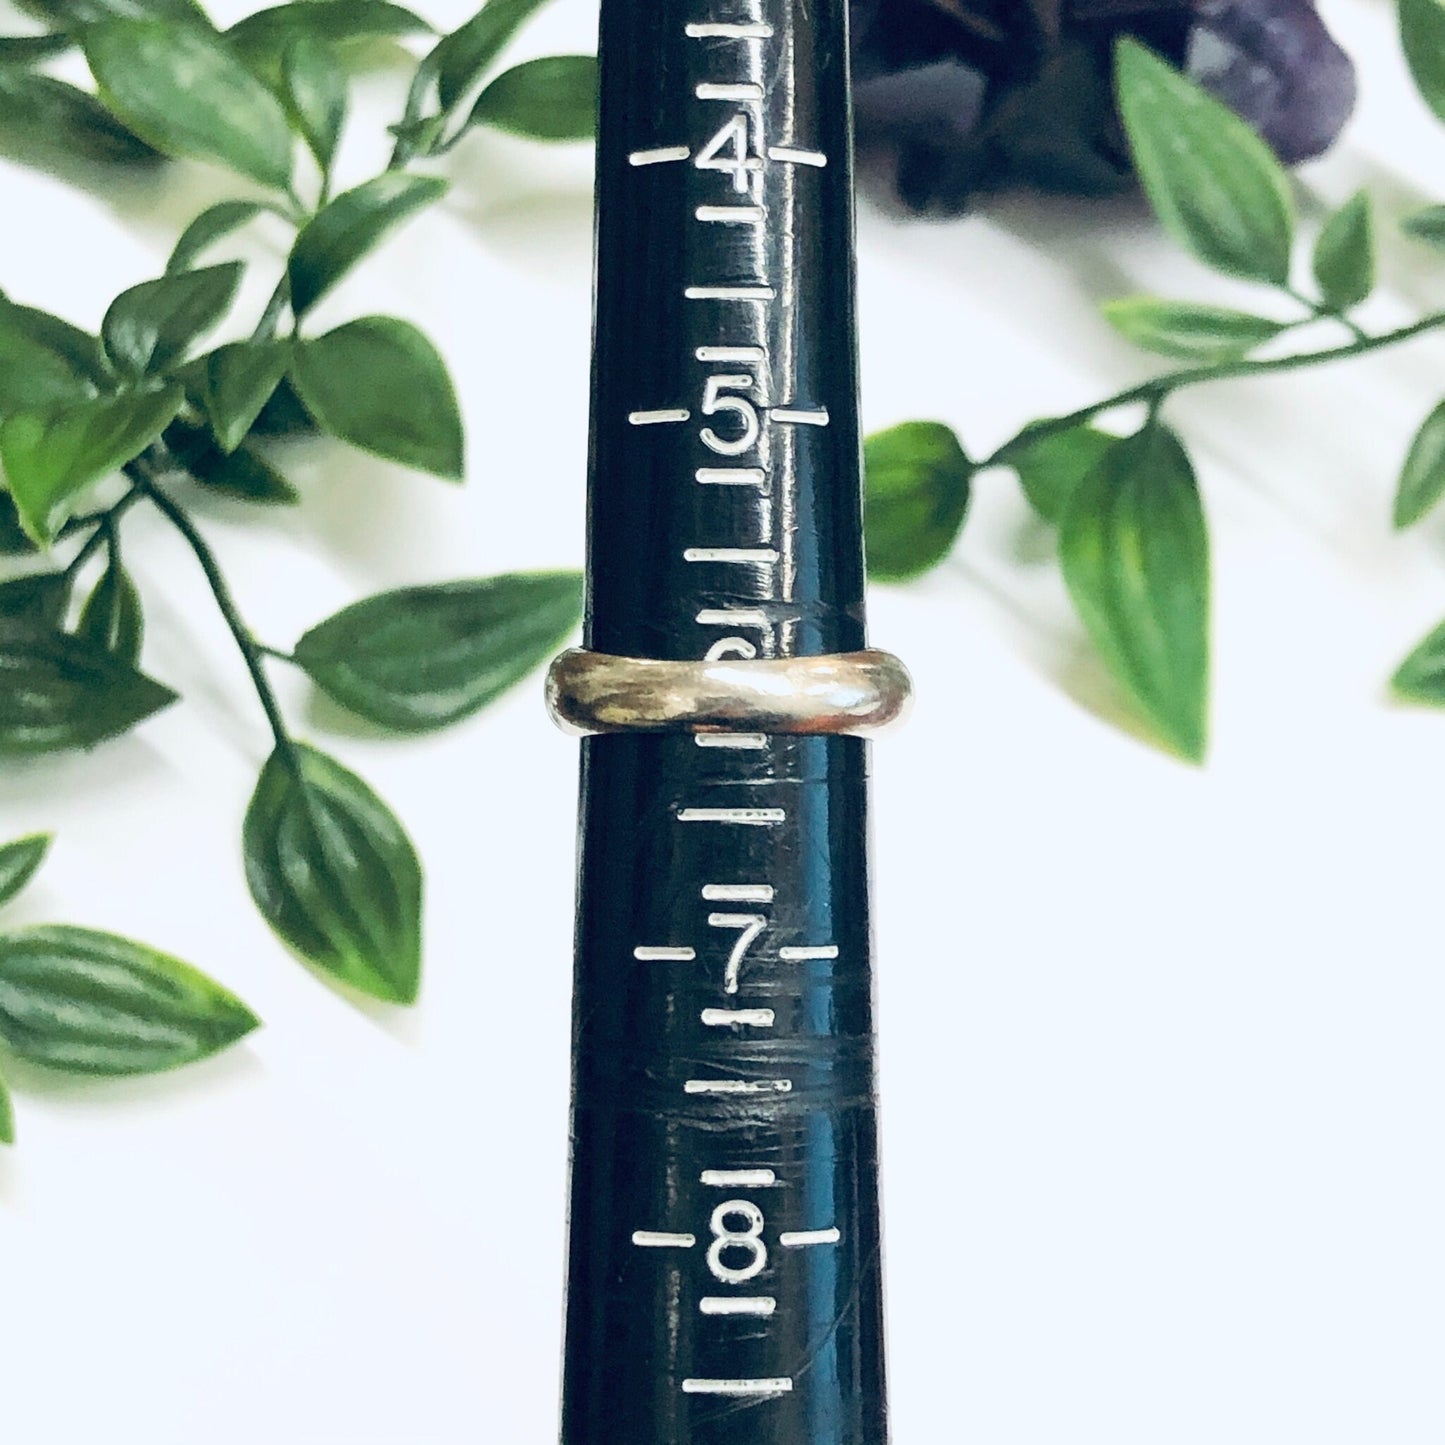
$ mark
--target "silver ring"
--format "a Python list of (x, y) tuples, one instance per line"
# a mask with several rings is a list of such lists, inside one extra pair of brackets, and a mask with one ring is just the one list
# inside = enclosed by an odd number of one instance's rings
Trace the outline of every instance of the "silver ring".
[(556, 657), (547, 675), (546, 698), (550, 714), (563, 730), (580, 735), (634, 731), (665, 731), (867, 735), (878, 731), (904, 714), (911, 694), (911, 681), (904, 665), (889, 653), (871, 650), (842, 654), (764, 659), (683, 661), (619, 657), (575, 648)]

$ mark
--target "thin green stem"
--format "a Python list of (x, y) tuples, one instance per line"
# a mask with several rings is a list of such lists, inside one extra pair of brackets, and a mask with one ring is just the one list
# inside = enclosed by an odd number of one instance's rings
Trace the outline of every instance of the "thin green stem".
[(114, 538), (116, 524), (126, 511), (139, 500), (140, 493), (134, 486), (111, 507), (91, 515), (82, 520), (95, 523), (94, 528), (78, 552), (64, 570), (65, 578), (72, 580), (101, 547)]
[(1238, 378), (1289, 372), (1383, 350), (1445, 326), (1445, 312), (1431, 314), (1407, 326), (1374, 336), (1366, 334), (1347, 344), (1327, 349), (1259, 360), (1243, 359), (1195, 367), (1183, 368), (1129, 388), (1063, 416), (1036, 421), (980, 463), (980, 468), (1000, 464), (1009, 449), (1025, 434), (1032, 441), (1069, 431), (1105, 412), (1136, 403), (1145, 403), (1155, 410), (1166, 398), (1188, 387)]
[(300, 776), (300, 763), (277, 699), (265, 672), (264, 657), (266, 650), (258, 643), (241, 615), (233, 594), (214, 554), (187, 514), (159, 488), (144, 470), (133, 463), (125, 469), (140, 494), (144, 494), (179, 532), (195, 556), (205, 576), (215, 601), (238, 647), (272, 732), (277, 752), (295, 775)]
[(1349, 331), (1356, 341), (1367, 341), (1368, 333), (1342, 311), (1332, 309), (1311, 297), (1291, 287), (1283, 287), (1285, 292), (1309, 311), (1310, 319), (1335, 321)]

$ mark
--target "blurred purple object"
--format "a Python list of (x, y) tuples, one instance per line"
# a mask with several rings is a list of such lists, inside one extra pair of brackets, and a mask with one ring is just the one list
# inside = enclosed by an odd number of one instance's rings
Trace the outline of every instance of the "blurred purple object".
[(1127, 145), (1112, 99), (1112, 51), (1119, 34), (1130, 33), (1194, 77), (1247, 120), (1291, 164), (1319, 155), (1335, 140), (1354, 107), (1354, 66), (1329, 35), (1310, 0), (853, 0), (855, 100), (859, 144), (868, 155), (888, 162), (899, 198), (914, 210), (958, 212), (979, 192), (1023, 184), (1075, 194), (1104, 194), (1131, 184)]

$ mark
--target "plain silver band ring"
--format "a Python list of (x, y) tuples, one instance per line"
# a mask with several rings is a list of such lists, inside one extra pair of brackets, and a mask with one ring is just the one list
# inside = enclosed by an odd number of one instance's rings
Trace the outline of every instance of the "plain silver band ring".
[(629, 658), (573, 648), (555, 658), (546, 681), (546, 700), (551, 717), (566, 731), (576, 734), (656, 732), (871, 735), (906, 712), (912, 684), (905, 666), (890, 653), (872, 650), (841, 654), (760, 659), (672, 660)]

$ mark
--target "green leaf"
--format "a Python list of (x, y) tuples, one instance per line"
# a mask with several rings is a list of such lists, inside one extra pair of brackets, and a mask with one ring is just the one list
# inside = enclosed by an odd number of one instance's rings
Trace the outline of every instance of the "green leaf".
[(243, 445), (229, 454), (223, 451), (208, 429), (176, 420), (165, 431), (163, 439), (168, 451), (184, 471), (203, 487), (239, 500), (263, 505), (289, 505), (299, 501), (299, 495), (287, 479), (253, 448)]
[(13, 1145), (15, 1138), (15, 1133), (12, 1101), (4, 1079), (0, 1076), (0, 1144)]
[(30, 554), (36, 550), (34, 542), (25, 533), (12, 497), (5, 491), (0, 491), (0, 556), (20, 556)]
[(329, 174), (345, 120), (348, 102), (347, 77), (332, 47), (313, 36), (301, 34), (288, 45), (282, 60), (283, 96), (289, 116), (323, 172)]
[(164, 1071), (211, 1056), (253, 1031), (260, 1021), (238, 998), (197, 970), (175, 958), (118, 936), (75, 927), (43, 926), (0, 935), (0, 1038), (13, 1054), (29, 1062), (72, 1073), (133, 1076)]
[(113, 558), (83, 605), (75, 635), (99, 649), (110, 653), (132, 667), (139, 663), (144, 633), (143, 607), (140, 596), (130, 575)]
[(246, 813), (243, 840), (247, 880), (257, 908), (276, 933), (306, 959), (351, 986), (382, 1000), (406, 1004), (414, 1001), (419, 987), (422, 873), (414, 848), (398, 821), (368, 786), (335, 760), (309, 746), (294, 747), (295, 770), (279, 750), (266, 763)]
[[(59, 317), (34, 308), (4, 303), (9, 308), (6, 323), (12, 335), (22, 334), (64, 359), (75, 373), (99, 387), (113, 386), (113, 379), (98, 338)], [(7, 349), (5, 354), (16, 354)]]
[(1399, 0), (1399, 21), (1402, 45), (1409, 67), (1422, 97), (1438, 117), (1445, 121), (1445, 4), (1440, 0)]
[(1445, 490), (1445, 402), (1441, 402), (1428, 416), (1416, 434), (1402, 470), (1394, 506), (1394, 525), (1403, 530), (1421, 520), (1439, 501)]
[(92, 398), (50, 410), (16, 412), (0, 423), (0, 459), (26, 533), (44, 545), (53, 540), (69, 512), (70, 503), (89, 484), (115, 471), (141, 453), (177, 414), (185, 398), (181, 387), (173, 384), (159, 391)]
[(1313, 258), (1313, 270), (1325, 307), (1334, 312), (1344, 312), (1366, 299), (1375, 287), (1376, 264), (1371, 203), (1367, 192), (1359, 191), (1331, 216), (1318, 239)]
[(1174, 237), (1207, 264), (1220, 271), (1284, 286), (1289, 280), (1293, 232), (1293, 208), (1287, 175), (1269, 147), (1234, 113), (1132, 38), (1124, 37), (1115, 49), (1118, 101), (1141, 182), (1159, 220)]
[(951, 551), (963, 524), (969, 503), (974, 468), (951, 429), (938, 422), (908, 422), (865, 438), (865, 525), (868, 571), (873, 579), (906, 580), (931, 569)]
[(171, 275), (188, 270), (206, 249), (216, 242), (248, 223), (269, 208), (260, 203), (249, 201), (221, 201), (201, 212), (186, 228), (177, 242), (166, 265), (166, 274)]
[(1438, 626), (1416, 647), (1395, 672), (1391, 685), (1396, 694), (1403, 699), (1433, 706), (1445, 706), (1445, 622)]
[(51, 76), (0, 68), (0, 149), (26, 163), (47, 168), (64, 168), (78, 160), (108, 164), (147, 164), (159, 160), (158, 152), (128, 129), (90, 94)]
[(1108, 302), (1101, 308), (1105, 318), (1121, 335), (1140, 347), (1165, 356), (1199, 362), (1213, 362), (1241, 356), (1281, 333), (1285, 325), (1270, 319), (1225, 308), (1140, 295)]
[(0, 907), (11, 902), (28, 884), (42, 865), (53, 840), (53, 835), (47, 833), (30, 835), (0, 847)]
[(315, 421), (304, 408), (288, 376), (282, 380), (262, 410), (253, 427), (253, 432), (259, 437), (291, 438), (316, 435), (318, 431)]
[(0, 755), (21, 755), (87, 747), (128, 730), (176, 700), (172, 690), (137, 672), (113, 655), (80, 638), (62, 633), (37, 631), (32, 624), (0, 621), (0, 671), (7, 683), (0, 691)]
[(483, 74), (522, 26), (548, 0), (488, 0), (468, 22), (439, 42), (432, 57), (437, 70), (439, 96), (443, 109), (450, 111), (481, 78)]
[(164, 372), (184, 357), (191, 345), (218, 323), (232, 304), (244, 268), (239, 261), (196, 270), (175, 272), (130, 288), (114, 300), (103, 318), (101, 333), (106, 352), (119, 368), (139, 374)]
[(411, 10), (382, 0), (313, 0), (309, 3), (289, 3), (261, 10), (247, 16), (227, 31), (227, 39), (244, 55), (268, 50), (279, 55), (299, 38), (336, 44), (361, 40), (396, 38), (432, 30), (432, 25)]
[(573, 571), (508, 575), (389, 591), (350, 605), (305, 633), (295, 648), (294, 660), (332, 698), (367, 720), (397, 731), (427, 731), (474, 714), (548, 658), (577, 624), (581, 614), (582, 578)]
[(1405, 217), (1400, 223), (1403, 230), (1412, 237), (1438, 249), (1445, 249), (1445, 204), (1421, 209)]
[(1186, 758), (1200, 762), (1206, 749), (1208, 670), (1209, 551), (1206, 525), (1190, 460), (1172, 431), (1156, 422), (1108, 449), (1077, 486), (1062, 519), (1059, 542), (1064, 579), (1085, 626), (1110, 669), (1125, 686), (1164, 739)]
[(203, 405), (217, 443), (224, 452), (233, 452), (246, 437), (260, 412), (287, 370), (290, 359), (290, 345), (277, 341), (228, 343), (203, 358), (205, 365), (202, 386)]
[(210, 22), (203, 7), (195, 0), (15, 0), (17, 7), (47, 24), (62, 27), (89, 25), (113, 18), (160, 18), (187, 24), (198, 24), (209, 28)]
[(468, 125), (483, 125), (529, 138), (547, 141), (577, 141), (591, 139), (595, 133), (598, 85), (596, 56), (560, 55), (537, 58), (502, 73), (483, 90), (471, 112)]
[(1000, 454), (999, 461), (1015, 470), (1027, 500), (1045, 521), (1057, 526), (1069, 501), (1082, 479), (1099, 464), (1106, 452), (1117, 443), (1118, 438), (1087, 425), (1080, 425), (1061, 432), (1033, 438), (1026, 429)]
[(382, 457), (450, 479), (460, 479), (463, 467), (462, 426), (455, 393), (444, 363), (426, 336), (408, 323), (387, 317), (368, 317), (347, 324), (323, 336), (297, 343), (290, 377), (305, 407), (325, 432)]
[(392, 173), (385, 174), (333, 199), (301, 230), (294, 244), (288, 265), (293, 309), (298, 318), (310, 309), (393, 228), (446, 193), (447, 183), (437, 178)]
[(68, 357), (44, 343), (23, 309), (0, 297), (0, 391), (0, 417), (18, 411), (39, 409), (93, 395), (95, 389), (87, 375), (78, 370)]
[(0, 583), (0, 619), (11, 622), (25, 622), (46, 631), (60, 628), (67, 609), (72, 581), (63, 571), (44, 571), (29, 574)]
[(292, 141), (284, 110), (273, 94), (247, 70), (222, 38), (196, 26), (178, 26), (161, 21), (116, 20), (86, 28), (81, 37), (103, 100), (136, 133), (165, 153), (214, 160), (275, 189), (287, 188), (292, 168)]
[(74, 46), (74, 40), (66, 34), (41, 34), (21, 36), (0, 36), (0, 66), (29, 66), (63, 53)]

